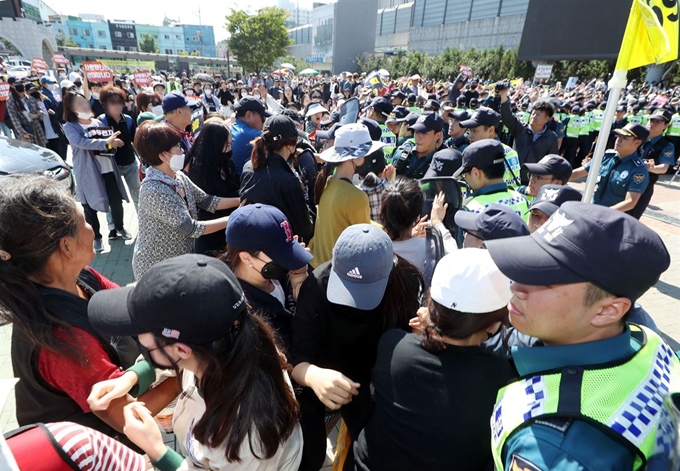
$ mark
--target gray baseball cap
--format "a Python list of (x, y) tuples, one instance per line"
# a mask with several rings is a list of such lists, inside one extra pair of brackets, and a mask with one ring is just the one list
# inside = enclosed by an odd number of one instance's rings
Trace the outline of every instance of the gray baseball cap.
[(343, 231), (337, 241), (333, 250), (332, 267), (327, 286), (327, 297), (330, 302), (363, 310), (371, 310), (376, 308), (383, 298), (394, 262), (393, 244), (389, 237), (381, 228), (368, 224), (358, 224), (349, 227)]

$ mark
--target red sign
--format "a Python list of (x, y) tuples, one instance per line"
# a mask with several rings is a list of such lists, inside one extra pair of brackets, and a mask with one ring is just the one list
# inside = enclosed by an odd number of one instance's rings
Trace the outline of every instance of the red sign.
[(31, 66), (33, 69), (40, 70), (48, 71), (49, 69), (48, 65), (47, 64), (44, 59), (40, 58), (34, 58), (33, 57)]
[(461, 74), (468, 78), (471, 78), (473, 74), (472, 75), (472, 71), (470, 67), (463, 65), (462, 66), (461, 64), (460, 69)]
[(136, 71), (138, 72), (134, 72), (134, 79), (138, 86), (147, 86), (151, 84), (151, 75), (150, 71)]
[(8, 98), (10, 90), (10, 86), (7, 82), (4, 82), (0, 83), (0, 101), (4, 101)]
[(86, 73), (86, 77), (89, 82), (111, 82), (113, 78), (112, 74), (110, 70), (107, 66), (100, 62), (96, 61), (85, 61), (81, 64)]
[(70, 63), (69, 61), (63, 54), (59, 53), (55, 53), (53, 56), (53, 62), (58, 65), (67, 65)]

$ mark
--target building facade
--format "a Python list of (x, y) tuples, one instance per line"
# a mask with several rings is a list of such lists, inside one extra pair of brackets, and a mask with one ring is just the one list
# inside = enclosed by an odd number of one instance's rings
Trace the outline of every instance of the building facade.
[(135, 52), (139, 51), (136, 30), (136, 25), (130, 21), (108, 21), (108, 26), (110, 31), (111, 41), (113, 50)]
[(183, 29), (185, 50), (190, 54), (196, 54), (205, 57), (215, 57), (216, 53), (215, 40), (213, 28), (212, 26), (200, 25), (176, 25)]
[(173, 26), (159, 26), (159, 45), (160, 53), (167, 54), (179, 54), (186, 51), (184, 31), (183, 27)]

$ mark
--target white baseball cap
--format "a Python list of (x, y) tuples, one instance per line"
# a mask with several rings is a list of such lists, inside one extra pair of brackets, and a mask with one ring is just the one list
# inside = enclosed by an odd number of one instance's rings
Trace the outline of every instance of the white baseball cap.
[(385, 146), (385, 143), (378, 141), (372, 141), (370, 133), (366, 125), (358, 123), (352, 123), (343, 126), (336, 130), (335, 135), (334, 145), (320, 154), (320, 158), (327, 162), (337, 163), (366, 156)]
[(430, 293), (432, 299), (445, 307), (464, 313), (479, 314), (492, 312), (502, 308), (508, 304), (512, 295), (510, 289), (511, 282), (496, 266), (487, 250), (476, 248), (465, 248), (447, 255), (438, 262), (434, 272)]
[(319, 103), (312, 103), (309, 107), (307, 112), (305, 115), (306, 119), (307, 118), (316, 114), (323, 113), (329, 113), (329, 111)]

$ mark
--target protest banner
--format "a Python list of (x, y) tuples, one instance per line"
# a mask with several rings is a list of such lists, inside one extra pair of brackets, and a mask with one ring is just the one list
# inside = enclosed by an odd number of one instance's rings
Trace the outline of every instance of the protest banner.
[(112, 81), (112, 74), (109, 68), (104, 64), (100, 62), (96, 61), (83, 61), (82, 66), (85, 71), (88, 82), (108, 82)]

